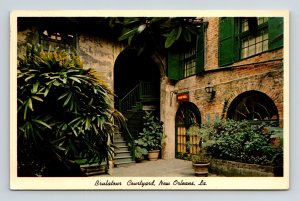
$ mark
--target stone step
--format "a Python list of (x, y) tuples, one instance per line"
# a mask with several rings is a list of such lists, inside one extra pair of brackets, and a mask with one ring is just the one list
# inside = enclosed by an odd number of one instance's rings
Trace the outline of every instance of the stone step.
[(115, 157), (131, 157), (130, 151), (116, 151), (115, 153)]
[(114, 158), (115, 160), (115, 164), (124, 163), (128, 162), (132, 162), (132, 157), (130, 156), (124, 156), (120, 157), (116, 157)]
[(125, 143), (127, 142), (123, 139), (118, 138), (113, 140), (113, 144), (116, 145), (116, 143), (126, 142)]
[(113, 143), (114, 145), (115, 143), (116, 142), (124, 142), (126, 141), (122, 138), (114, 138)]
[(120, 146), (115, 148), (115, 152), (129, 151), (128, 148), (128, 146)]
[(117, 163), (115, 161), (115, 165), (114, 163), (115, 167), (120, 167), (129, 166), (135, 164), (135, 161), (129, 161), (125, 162), (121, 162)]
[(119, 135), (118, 136), (114, 136), (113, 140), (114, 138), (114, 141), (124, 141), (124, 140), (123, 136)]
[(147, 111), (153, 111), (157, 109), (159, 107), (156, 105), (143, 105), (142, 110)]
[(127, 146), (127, 144), (124, 140), (120, 141), (121, 140), (116, 141), (116, 139), (113, 144), (117, 147), (122, 147)]
[(116, 167), (124, 166), (129, 165), (134, 163), (134, 161), (133, 160), (126, 142), (123, 137), (121, 132), (116, 132), (114, 136), (114, 140), (113, 143), (115, 147), (115, 152), (114, 163)]

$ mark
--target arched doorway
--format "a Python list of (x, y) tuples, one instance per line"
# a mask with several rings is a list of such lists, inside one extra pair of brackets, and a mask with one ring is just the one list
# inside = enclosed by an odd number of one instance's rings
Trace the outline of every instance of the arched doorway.
[[(138, 56), (135, 50), (131, 49), (126, 49), (119, 55), (115, 63), (114, 72), (114, 90), (117, 97), (115, 99), (115, 107), (119, 108), (120, 99), (121, 100), (130, 93), (141, 83), (143, 83), (142, 87), (144, 87), (139, 91), (135, 91), (136, 95), (140, 95), (142, 92), (145, 96), (141, 97), (150, 100), (151, 98), (159, 99), (160, 87), (160, 73), (159, 68), (157, 65), (149, 56), (145, 55)], [(134, 106), (135, 102), (140, 101), (135, 99), (137, 97), (130, 97), (132, 106)], [(127, 112), (124, 110), (131, 109), (127, 107), (121, 109), (121, 112)], [(150, 104), (159, 104), (159, 101), (153, 102)]]
[(179, 107), (176, 113), (175, 122), (175, 130), (176, 134), (175, 141), (175, 148), (176, 158), (179, 158), (188, 159), (191, 155), (198, 154), (198, 153), (200, 149), (198, 140), (199, 136), (194, 135), (189, 132), (190, 131), (194, 129), (194, 127), (200, 127), (201, 123), (201, 115), (196, 105), (190, 102), (183, 102)]
[(271, 98), (265, 94), (261, 92), (252, 90), (253, 91), (248, 91), (243, 93), (239, 95), (233, 100), (228, 109), (227, 117), (238, 121), (245, 120), (247, 120), (255, 122), (271, 122), (275, 124), (278, 124), (279, 118), (278, 111), (276, 106)]

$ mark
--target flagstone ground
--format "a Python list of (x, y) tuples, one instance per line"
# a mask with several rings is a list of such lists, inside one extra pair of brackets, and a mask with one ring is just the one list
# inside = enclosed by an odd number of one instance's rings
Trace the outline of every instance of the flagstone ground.
[[(194, 171), (192, 167), (192, 163), (193, 162), (184, 160), (176, 159), (170, 159), (166, 160), (160, 159), (156, 161), (146, 161), (146, 160), (140, 163), (136, 163), (132, 165), (121, 167), (113, 168), (112, 172), (111, 170), (111, 175), (107, 175), (107, 174), (100, 176), (121, 177), (175, 177), (194, 177)], [(209, 174), (208, 176), (217, 176), (215, 175)]]

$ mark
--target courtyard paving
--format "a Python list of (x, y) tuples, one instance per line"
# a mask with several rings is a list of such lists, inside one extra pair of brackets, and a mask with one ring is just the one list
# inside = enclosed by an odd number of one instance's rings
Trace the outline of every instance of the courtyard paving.
[[(101, 176), (123, 177), (151, 177), (155, 176), (164, 177), (193, 177), (194, 175), (194, 171), (192, 167), (192, 163), (193, 162), (184, 160), (176, 159), (171, 159), (163, 160), (165, 159), (160, 159), (156, 161), (150, 161), (144, 160), (143, 162), (139, 163), (134, 163), (134, 164), (122, 167), (113, 168), (112, 173), (111, 175), (103, 175)], [(216, 176), (214, 175), (207, 175), (210, 176)]]

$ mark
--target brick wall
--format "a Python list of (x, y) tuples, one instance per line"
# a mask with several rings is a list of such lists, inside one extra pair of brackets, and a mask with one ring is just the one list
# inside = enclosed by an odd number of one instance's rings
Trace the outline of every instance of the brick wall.
[[(161, 120), (164, 121), (164, 131), (166, 135), (166, 146), (163, 154), (164, 158), (170, 158), (175, 157), (175, 115), (179, 105), (173, 92), (189, 91), (190, 98), (190, 102), (194, 103), (198, 108), (201, 114), (201, 122), (213, 121), (218, 118), (226, 118), (229, 106), (236, 97), (244, 92), (253, 90), (261, 92), (265, 94), (271, 98), (276, 106), (278, 111), (280, 123), (280, 127), (283, 127), (283, 83), (284, 85), (283, 74), (284, 69), (283, 60), (283, 48), (267, 52), (241, 60), (227, 67), (219, 67), (218, 62), (218, 44), (219, 22), (219, 18), (213, 17), (203, 19), (208, 22), (205, 38), (205, 72), (201, 75), (193, 76), (180, 80), (176, 84), (166, 81), (162, 83), (161, 92), (168, 88), (170, 90), (162, 96), (161, 94)], [(214, 98), (210, 101), (210, 95), (205, 92), (205, 88), (209, 82), (214, 86), (216, 93)]]
[[(184, 79), (176, 83), (175, 90), (187, 89), (190, 93), (190, 101), (197, 105), (201, 114), (202, 123), (222, 117), (226, 117), (228, 107), (237, 96), (244, 92), (254, 90), (264, 93), (272, 99), (278, 110), (281, 128), (283, 125), (283, 60), (283, 49), (280, 49), (260, 54), (237, 62), (228, 67), (219, 68), (218, 63), (218, 25), (219, 21), (218, 18), (208, 18), (209, 23), (207, 28), (206, 39), (206, 54), (205, 71), (202, 75), (194, 76)], [(214, 86), (216, 93), (214, 100), (210, 100), (210, 95), (205, 92), (205, 88), (209, 83)]]
[[(247, 91), (256, 90), (264, 93), (272, 99), (278, 109), (279, 117), (282, 127), (283, 117), (283, 65), (281, 60), (276, 61), (257, 64), (252, 64), (245, 66), (209, 72), (202, 76), (194, 76), (181, 81), (177, 83), (176, 88), (178, 90), (186, 88), (190, 93), (190, 101), (196, 104), (198, 107), (202, 116), (202, 123), (203, 123), (209, 120), (213, 120), (219, 117), (226, 117), (228, 107), (234, 99), (240, 94)], [(214, 99), (210, 101), (210, 95), (205, 92), (205, 87), (209, 81), (215, 87), (216, 94)]]
[(205, 68), (206, 70), (213, 69), (218, 67), (218, 39), (217, 41), (219, 34), (219, 29), (218, 25), (219, 23), (219, 19), (218, 17), (215, 17), (211, 18), (207, 18), (204, 20), (209, 22), (205, 33)]

